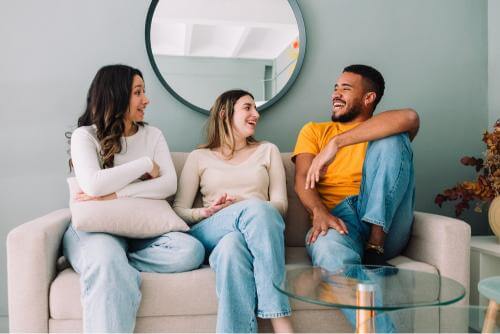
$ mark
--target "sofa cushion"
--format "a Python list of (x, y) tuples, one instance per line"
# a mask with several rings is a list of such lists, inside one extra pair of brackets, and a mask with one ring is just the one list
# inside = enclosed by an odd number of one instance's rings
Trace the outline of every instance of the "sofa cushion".
[(407, 269), (434, 274), (439, 275), (439, 273), (436, 267), (426, 263), (413, 260), (405, 256), (401, 255), (387, 261), (391, 264), (399, 268), (403, 269)]
[[(215, 292), (215, 274), (207, 265), (202, 268), (191, 272), (169, 274), (141, 273), (142, 281), (141, 287), (142, 301), (137, 316), (197, 315), (217, 314), (217, 302)], [(60, 272), (50, 287), (49, 305), (51, 318), (56, 319), (81, 319), (82, 309), (80, 301), (80, 290), (79, 275), (69, 268)], [(311, 265), (305, 247), (287, 247), (286, 254), (287, 268), (296, 265), (304, 266)], [(313, 305), (304, 304), (300, 309), (311, 309), (320, 308)]]
[[(208, 315), (217, 313), (217, 300), (215, 292), (215, 274), (207, 265), (200, 269), (182, 273), (165, 274), (149, 273), (141, 273), (142, 281), (141, 289), (142, 295), (142, 301), (137, 316), (171, 316), (194, 315)], [(82, 311), (80, 300), (80, 290), (79, 275), (69, 268), (62, 271), (51, 284), (49, 297), (50, 317), (54, 319), (81, 319)], [(287, 269), (310, 266), (311, 262), (304, 247), (287, 247), (286, 252)], [(437, 273), (437, 269), (430, 265), (421, 262), (417, 262), (403, 256), (388, 261), (402, 268)], [(329, 308), (292, 299), (291, 299), (292, 310), (316, 310)]]
[[(152, 273), (141, 273), (142, 281), (141, 287), (142, 301), (137, 316), (191, 315), (216, 314), (217, 302), (215, 292), (215, 275), (208, 266), (197, 270), (181, 273), (164, 274)], [(80, 290), (79, 275), (71, 269), (66, 269), (60, 273), (52, 283), (50, 289), (49, 301), (50, 315), (52, 319), (82, 319), (82, 309), (80, 299)]]

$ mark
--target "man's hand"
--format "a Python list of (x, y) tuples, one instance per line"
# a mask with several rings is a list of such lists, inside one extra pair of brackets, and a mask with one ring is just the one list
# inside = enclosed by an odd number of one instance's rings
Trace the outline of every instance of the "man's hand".
[(97, 201), (112, 200), (117, 198), (117, 197), (116, 193), (112, 193), (107, 195), (99, 196), (91, 196), (86, 194), (82, 192), (78, 193), (77, 192), (75, 199), (78, 201)]
[(310, 244), (314, 243), (317, 239), (319, 235), (325, 236), (330, 228), (337, 230), (340, 234), (347, 234), (348, 232), (347, 228), (344, 222), (339, 218), (332, 215), (325, 209), (314, 209), (313, 212), (312, 230), (309, 235), (306, 241), (309, 245)]
[(232, 204), (236, 201), (235, 197), (228, 196), (225, 192), (221, 197), (210, 206), (206, 208), (202, 208), (200, 212), (203, 218), (207, 218), (213, 215), (224, 208)]
[(315, 183), (319, 182), (320, 176), (324, 175), (328, 167), (334, 160), (339, 148), (334, 137), (320, 152), (319, 154), (315, 156), (309, 168), (307, 173), (306, 180), (305, 189), (315, 189)]

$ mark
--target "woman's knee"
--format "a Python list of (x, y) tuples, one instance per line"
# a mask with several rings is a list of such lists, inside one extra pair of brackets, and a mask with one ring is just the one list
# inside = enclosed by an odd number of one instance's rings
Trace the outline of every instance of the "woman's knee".
[(97, 271), (101, 273), (111, 274), (115, 273), (117, 274), (132, 269), (128, 261), (128, 259), (124, 251), (103, 251), (101, 252), (89, 252), (85, 254), (86, 270)]
[[(164, 243), (158, 243), (156, 247), (163, 247), (170, 248), (176, 254), (173, 254), (177, 260), (174, 264), (175, 268), (173, 268), (174, 272), (180, 272), (193, 270), (198, 268), (203, 264), (205, 256), (205, 249), (201, 242), (195, 238), (183, 232), (170, 232), (168, 235), (168, 241)], [(172, 271), (172, 268), (168, 270)]]
[(90, 270), (102, 272), (120, 272), (131, 268), (128, 262), (126, 251), (121, 239), (105, 233), (89, 233), (84, 238), (79, 241), (77, 245), (72, 245), (74, 254), (76, 248), (78, 251), (78, 256), (72, 255), (74, 261), (76, 256), (78, 258), (81, 269), (86, 271)]
[(276, 208), (274, 207), (268, 202), (257, 199), (250, 199), (246, 201), (247, 205), (245, 209), (246, 213), (252, 221), (252, 224), (257, 224), (260, 228), (265, 229), (277, 229), (283, 232), (285, 225), (282, 217)]
[(231, 266), (238, 264), (247, 264), (251, 263), (251, 255), (244, 237), (241, 232), (234, 231), (225, 235), (219, 242), (212, 253), (209, 260), (212, 267), (223, 264), (231, 264)]
[(193, 237), (186, 234), (183, 234), (189, 238), (185, 238), (185, 244), (183, 245), (183, 249), (181, 253), (184, 259), (185, 265), (185, 271), (199, 268), (203, 264), (205, 257), (205, 249), (203, 245), (200, 241)]

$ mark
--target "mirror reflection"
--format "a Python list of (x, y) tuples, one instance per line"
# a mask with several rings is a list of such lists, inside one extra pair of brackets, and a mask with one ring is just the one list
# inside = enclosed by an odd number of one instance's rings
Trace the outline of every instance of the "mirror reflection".
[(150, 32), (151, 51), (157, 72), (171, 89), (183, 99), (207, 113), (216, 96), (229, 89), (239, 88), (250, 91), (255, 97), (258, 106), (263, 106), (285, 88), (294, 73), (301, 49), (301, 42), (299, 38), (299, 26), (293, 10), (288, 0), (159, 0), (156, 5), (151, 19)]

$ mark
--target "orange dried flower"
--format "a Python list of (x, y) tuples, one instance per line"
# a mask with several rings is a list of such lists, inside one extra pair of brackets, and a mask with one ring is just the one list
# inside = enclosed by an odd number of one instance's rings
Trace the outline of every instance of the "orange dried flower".
[(465, 181), (458, 184), (454, 188), (445, 189), (442, 194), (438, 194), (435, 199), (435, 202), (440, 208), (445, 201), (459, 201), (455, 206), (455, 213), (457, 217), (461, 215), (464, 210), (470, 208), (469, 202), (476, 201), (475, 212), (481, 212), (481, 204), (486, 203), (490, 203), (495, 197), (500, 195), (500, 119), (496, 121), (491, 133), (487, 131), (483, 134), (482, 140), (486, 145), (486, 150), (484, 153), (484, 159), (480, 159), (472, 157), (464, 157), (460, 160), (463, 165), (475, 167), (478, 174), (476, 181)]

